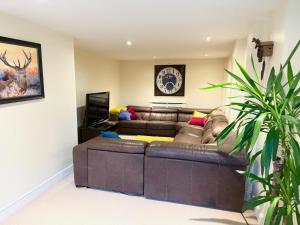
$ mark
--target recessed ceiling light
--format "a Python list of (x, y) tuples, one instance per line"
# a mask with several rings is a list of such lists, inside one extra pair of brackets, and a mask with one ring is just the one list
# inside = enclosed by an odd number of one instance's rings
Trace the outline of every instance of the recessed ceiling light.
[(204, 39), (209, 42), (210, 40), (211, 42), (211, 37), (209, 36), (208, 36)]
[(154, 56), (153, 55), (153, 59), (156, 59), (158, 57)]
[(205, 58), (206, 57), (210, 56), (208, 54), (204, 54)]
[(132, 44), (132, 42), (131, 41), (127, 41), (126, 44), (127, 46), (131, 46)]

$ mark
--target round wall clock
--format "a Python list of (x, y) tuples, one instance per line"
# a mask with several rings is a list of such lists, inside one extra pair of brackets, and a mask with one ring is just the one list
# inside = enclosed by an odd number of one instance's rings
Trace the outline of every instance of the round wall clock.
[(155, 96), (184, 96), (184, 92), (185, 70), (185, 65), (156, 65), (155, 68)]

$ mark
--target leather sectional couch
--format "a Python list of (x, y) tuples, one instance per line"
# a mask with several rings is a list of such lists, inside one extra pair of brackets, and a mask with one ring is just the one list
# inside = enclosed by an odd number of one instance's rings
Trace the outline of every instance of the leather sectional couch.
[[(186, 123), (190, 118), (194, 109), (153, 109), (146, 107), (135, 107), (140, 119), (135, 121), (120, 122), (119, 132), (129, 134), (158, 135), (175, 135), (174, 142), (155, 142), (149, 143), (138, 141), (97, 137), (73, 148), (74, 171), (75, 183), (77, 187), (88, 187), (120, 192), (135, 195), (143, 195), (148, 198), (182, 203), (235, 211), (240, 211), (244, 200), (245, 186), (245, 179), (236, 170), (245, 170), (248, 162), (244, 154), (236, 155), (228, 155), (234, 145), (235, 135), (231, 134), (222, 145), (218, 146), (215, 142), (216, 137), (229, 124), (223, 113), (219, 111), (211, 113), (204, 127), (191, 126)], [(209, 110), (198, 110), (204, 112)]]
[(203, 109), (181, 108), (177, 109), (175, 108), (156, 108), (137, 106), (128, 106), (128, 108), (131, 107), (135, 108), (135, 110), (138, 116), (137, 120), (124, 121), (119, 121), (118, 128), (118, 133), (122, 134), (143, 135), (148, 135), (165, 136), (174, 137), (177, 133), (182, 127), (188, 126), (187, 122), (191, 119), (192, 115), (195, 110), (205, 113), (209, 113), (211, 110), (207, 109)]

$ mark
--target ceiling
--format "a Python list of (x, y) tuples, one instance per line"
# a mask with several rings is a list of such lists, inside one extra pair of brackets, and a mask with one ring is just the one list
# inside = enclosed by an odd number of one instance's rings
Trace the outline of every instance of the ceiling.
[[(155, 56), (163, 59), (181, 58), (228, 57), (231, 53), (234, 40), (246, 37), (250, 27), (258, 18), (262, 18), (277, 7), (279, 0), (154, 0), (29, 0), (9, 0), (0, 2), (0, 11), (40, 24), (74, 37), (76, 47), (97, 51), (114, 58), (123, 60), (134, 59), (151, 59)], [(128, 40), (132, 41), (132, 46), (125, 45)], [(208, 35), (212, 38), (208, 43), (205, 39)]]

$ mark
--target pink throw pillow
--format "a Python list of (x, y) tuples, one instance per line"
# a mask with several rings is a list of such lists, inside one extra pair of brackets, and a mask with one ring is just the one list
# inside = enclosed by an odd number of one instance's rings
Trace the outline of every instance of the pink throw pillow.
[(131, 120), (137, 120), (138, 118), (138, 116), (135, 111), (134, 107), (131, 107), (127, 110), (130, 114), (131, 112)]
[(204, 126), (207, 120), (206, 118), (202, 117), (198, 118), (200, 117), (192, 117), (190, 121), (188, 122), (191, 126), (192, 125)]

